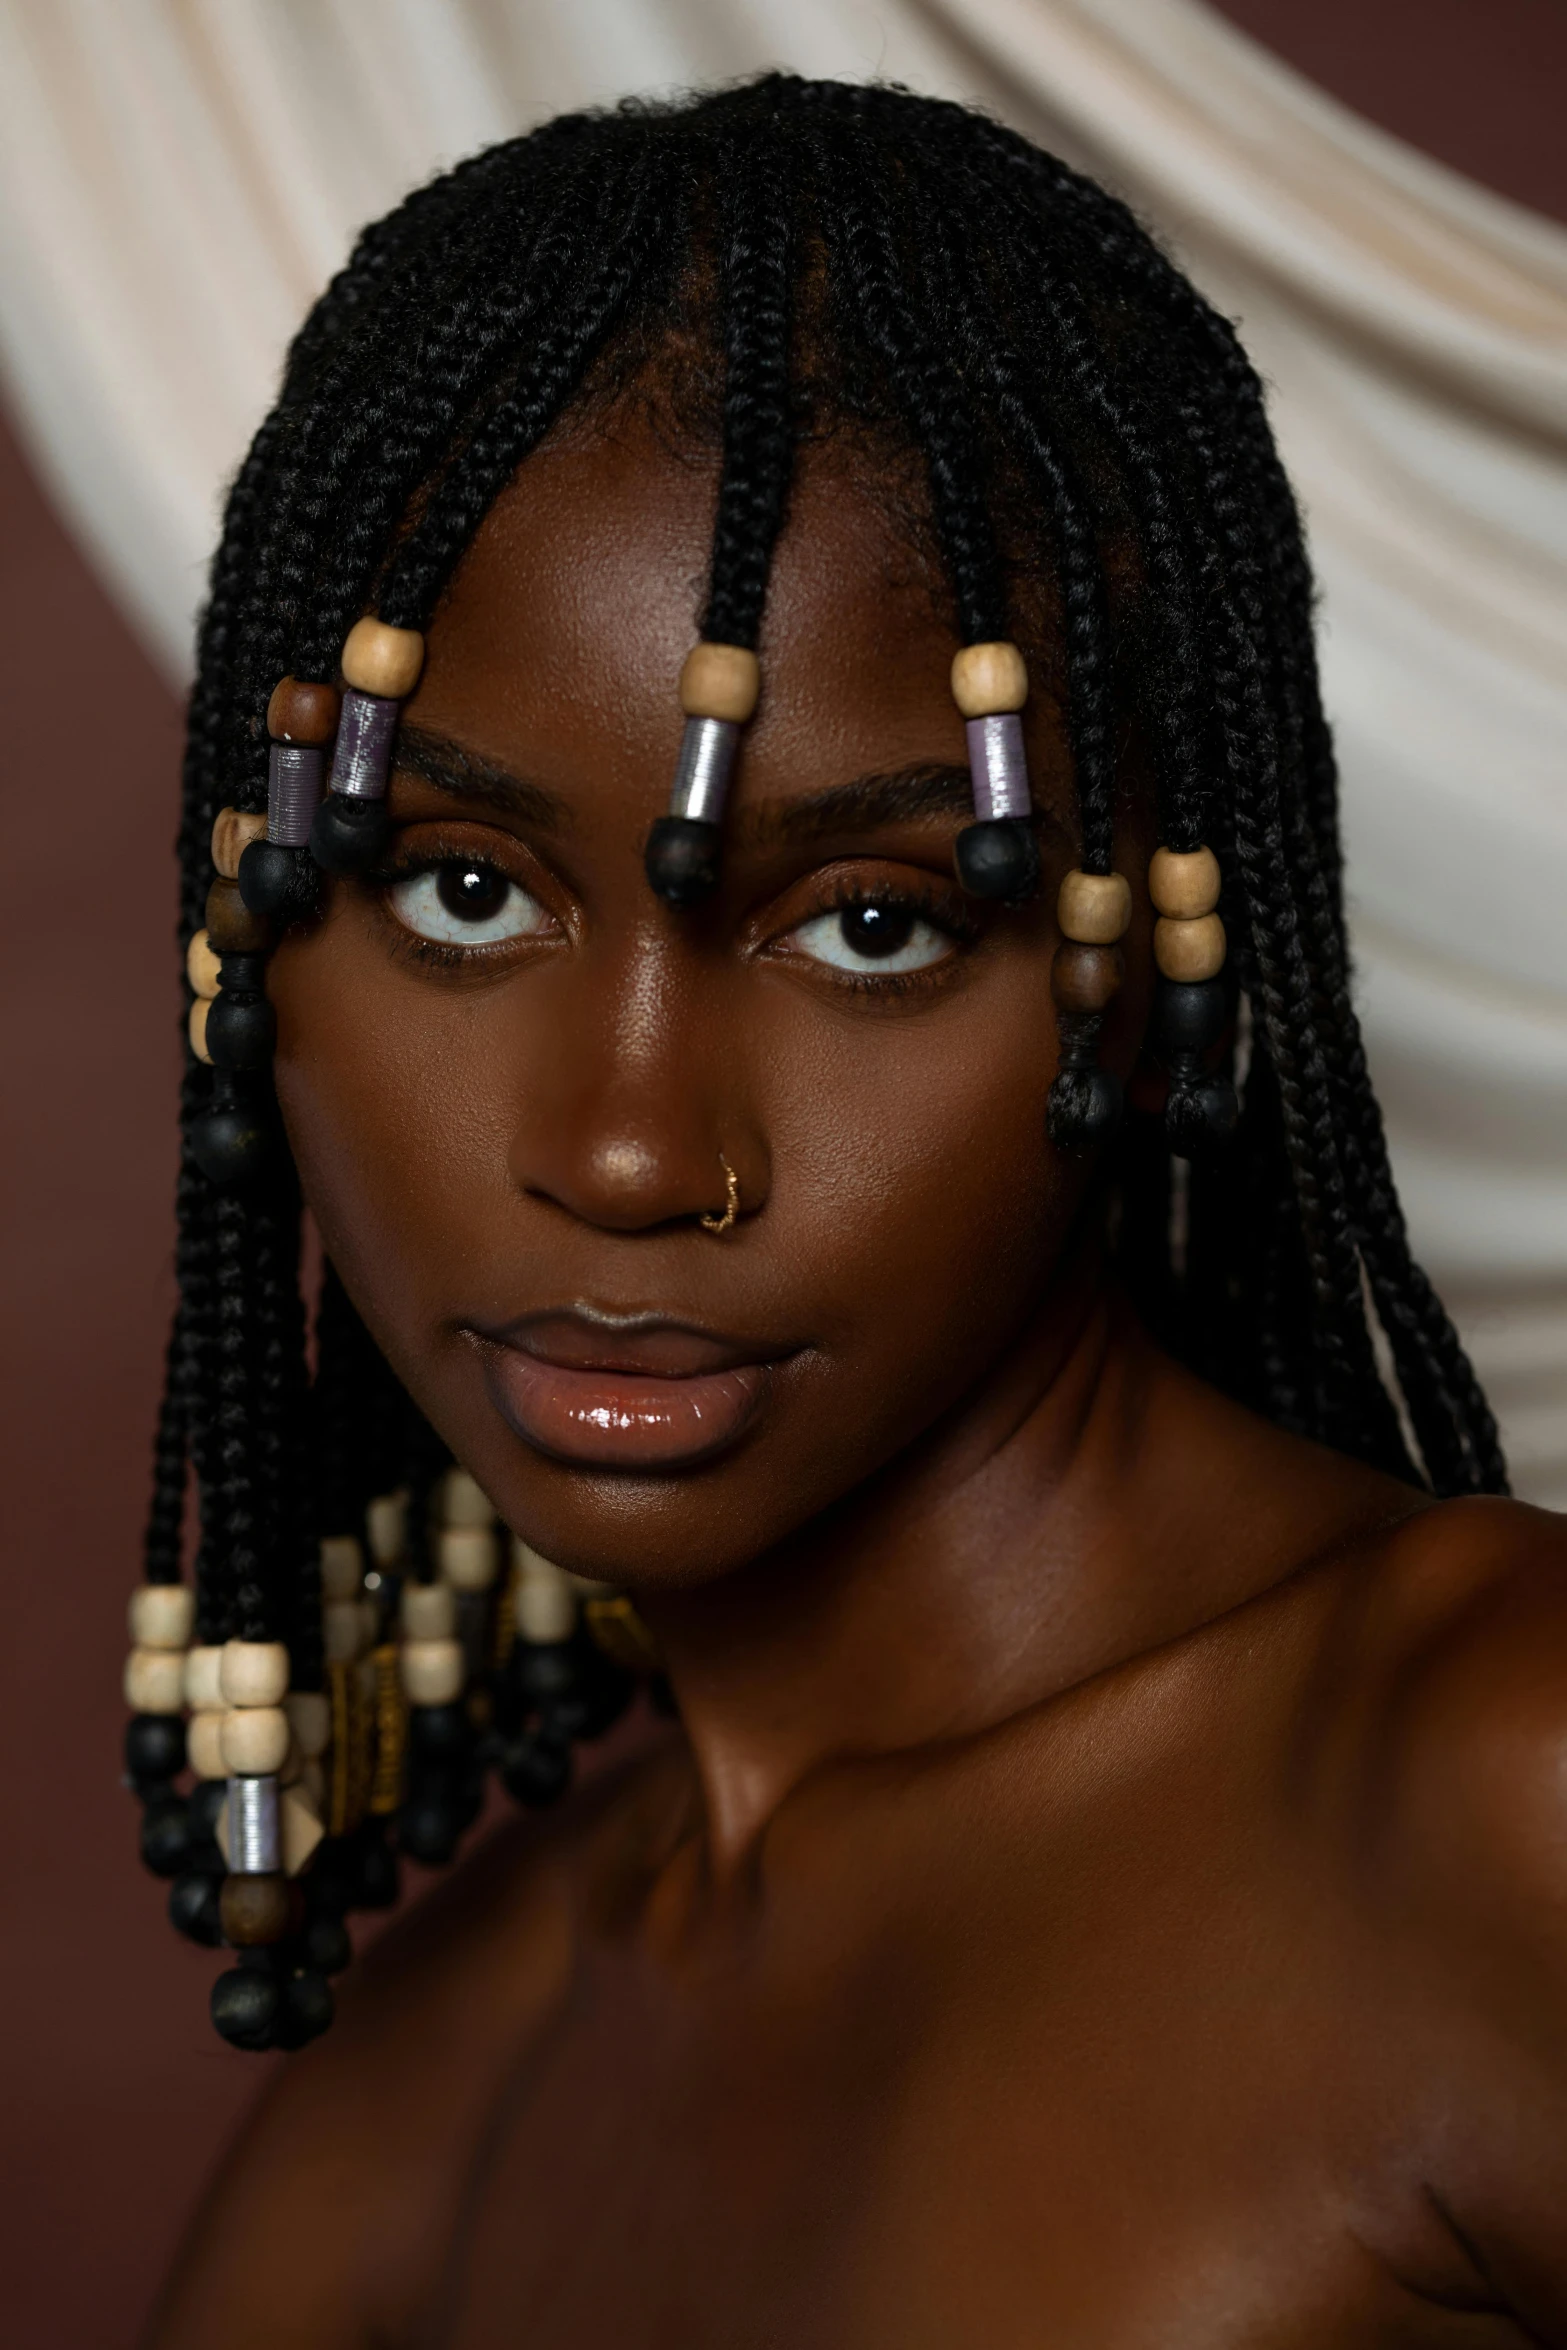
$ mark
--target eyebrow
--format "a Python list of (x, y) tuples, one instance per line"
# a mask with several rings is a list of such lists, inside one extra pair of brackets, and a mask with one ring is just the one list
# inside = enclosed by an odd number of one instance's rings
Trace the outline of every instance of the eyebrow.
[(557, 794), (510, 771), (442, 735), (407, 724), (398, 730), (394, 768), (454, 797), (486, 806), (541, 830), (557, 833), (570, 828), (571, 814), (568, 803)]

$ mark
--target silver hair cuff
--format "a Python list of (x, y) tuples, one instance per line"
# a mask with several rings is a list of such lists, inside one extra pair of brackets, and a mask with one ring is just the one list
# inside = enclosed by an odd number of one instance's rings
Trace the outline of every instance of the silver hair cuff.
[(392, 747), (401, 707), (399, 700), (348, 689), (343, 695), (331, 775), (331, 788), (339, 794), (370, 799), (382, 799), (386, 794)]
[(1028, 818), (1032, 811), (1021, 717), (1014, 712), (969, 719), (965, 727), (972, 780), (975, 812), (978, 819)]
[(270, 750), (267, 837), (269, 841), (291, 847), (301, 847), (308, 843), (315, 811), (321, 796), (322, 754), (318, 748), (274, 742)]
[(228, 1781), (227, 1807), (230, 1874), (238, 1875), (270, 1875), (280, 1871), (279, 1782), (274, 1775), (260, 1776), (231, 1776)]
[(721, 818), (736, 757), (741, 729), (736, 723), (720, 719), (693, 716), (686, 721), (669, 810), (671, 816), (717, 824)]

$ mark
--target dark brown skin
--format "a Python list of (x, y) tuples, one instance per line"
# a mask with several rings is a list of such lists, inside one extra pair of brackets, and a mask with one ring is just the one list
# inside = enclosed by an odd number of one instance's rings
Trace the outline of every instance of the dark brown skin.
[[(855, 779), (962, 762), (939, 605), (839, 453), (808, 462), (768, 602), (764, 706), (747, 739), (721, 903), (698, 919), (670, 915), (645, 888), (641, 844), (665, 801), (680, 726), (673, 695), (710, 528), (713, 476), (632, 421), (537, 456), (485, 527), (439, 620), (409, 725), (482, 761), (557, 797), (558, 823), (399, 776), (403, 852), (482, 854), (537, 895), (546, 932), (455, 973), (417, 959), (382, 893), (355, 887), (274, 960), (279, 1084), (307, 1192), (328, 1248), (389, 1358), (513, 1527), (562, 1564), (630, 1585), (665, 1648), (683, 1727), (655, 1732), (548, 1821), (509, 1827), (370, 1957), (326, 2042), (288, 2065), (213, 2193), (154, 2330), (158, 2350), (528, 2345), (528, 2350), (899, 2350), (1567, 2343), (1567, 1552), (1554, 1519), (1503, 1503), (1442, 1506), (1250, 1417), (1167, 1361), (1106, 1289), (1083, 1202), (1090, 1174), (1045, 1144), (1054, 876), (1072, 859), (1065, 821), (1045, 827), (1050, 880), (1035, 909), (991, 915), (909, 988), (859, 992), (799, 948), (799, 927), (853, 887), (913, 892), (946, 919), (958, 802), (805, 840), (780, 835), (781, 811)], [(490, 1400), (483, 1328), (577, 1304), (660, 1310), (771, 1358), (755, 1419), (717, 1458), (657, 1476), (567, 1466), (519, 1440)], [(1110, 1056), (1130, 1073), (1152, 990), (1142, 889)], [(1036, 799), (1061, 807), (1063, 762), (1050, 708), (1029, 713)], [(741, 1175), (742, 1221), (717, 1239), (694, 1220), (723, 1203), (720, 1150)]]

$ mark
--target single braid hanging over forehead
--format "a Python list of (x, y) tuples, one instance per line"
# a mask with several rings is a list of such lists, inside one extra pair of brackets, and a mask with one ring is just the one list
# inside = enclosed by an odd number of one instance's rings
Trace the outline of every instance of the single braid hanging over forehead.
[[(1174, 1241), (1171, 1152), (1155, 1124), (1134, 1118), (1106, 1157), (1122, 1276), (1162, 1334), (1209, 1375), (1277, 1421), (1448, 1495), (1506, 1489), (1494, 1424), (1449, 1322), (1410, 1253), (1348, 988), (1332, 747), (1318, 698), (1309, 563), (1256, 378), (1235, 337), (1116, 198), (989, 119), (903, 91), (770, 78), (709, 97), (569, 117), (473, 158), (369, 230), (294, 342), (280, 399), (235, 481), (201, 631), (180, 836), (182, 946), (202, 928), (214, 817), (267, 806), (268, 700), (280, 677), (331, 686), (347, 631), (369, 609), (393, 629), (423, 631), (496, 496), (570, 412), (678, 361), (722, 453), (701, 637), (750, 655), (764, 638), (767, 581), (801, 437), (846, 422), (919, 459), (961, 643), (1003, 646), (1039, 610), (1053, 615), (1050, 669), (1071, 749), (1083, 873), (1113, 873), (1120, 743), (1134, 732), (1151, 755), (1160, 840), (1182, 856), (1211, 845), (1222, 869), (1229, 1001), (1250, 1041), (1239, 1130), (1227, 1154), (1192, 1161)], [(191, 1063), (184, 1083), (179, 1278), (147, 1547), (148, 1583), (178, 1579), (187, 1475), (199, 1492), (198, 1640), (287, 1641), (295, 1690), (323, 1685), (318, 1547), (364, 1534), (366, 1506), (398, 1484), (428, 1493), (441, 1455), (326, 1268), (307, 1378), (298, 1191), (263, 1071), (244, 1076)], [(260, 1172), (227, 1189), (209, 1181), (189, 1140), (216, 1100), (270, 1126), (273, 1146)], [(1376, 1361), (1368, 1300), (1385, 1335), (1416, 1460)]]

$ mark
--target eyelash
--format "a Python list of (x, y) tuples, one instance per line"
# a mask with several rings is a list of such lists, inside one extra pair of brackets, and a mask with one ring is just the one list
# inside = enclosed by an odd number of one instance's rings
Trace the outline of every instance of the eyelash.
[(487, 958), (508, 954), (515, 942), (503, 941), (469, 947), (422, 937), (397, 920), (385, 903), (389, 892), (399, 884), (452, 863), (484, 868), (515, 887), (527, 887), (494, 858), (477, 855), (457, 842), (439, 842), (410, 854), (391, 856), (362, 876), (364, 886), (373, 893), (384, 921), (392, 936), (392, 949), (398, 959), (425, 970), (473, 973)]

